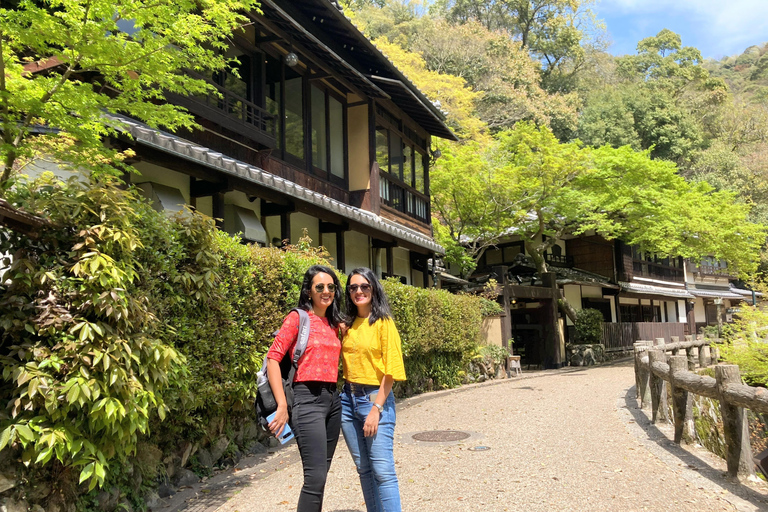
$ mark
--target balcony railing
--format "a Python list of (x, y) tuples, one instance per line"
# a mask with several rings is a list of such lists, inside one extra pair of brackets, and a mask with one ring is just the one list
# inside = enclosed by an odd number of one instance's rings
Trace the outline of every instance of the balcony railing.
[(661, 265), (645, 261), (634, 260), (633, 265), (634, 275), (655, 278), (672, 281), (684, 281), (684, 274), (683, 269)]
[(213, 93), (203, 94), (192, 96), (183, 96), (172, 94), (168, 94), (169, 99), (183, 106), (193, 113), (216, 123), (235, 132), (249, 137), (269, 147), (276, 148), (277, 117), (258, 105), (212, 82), (203, 76), (190, 71), (188, 73), (196, 78), (203, 79), (215, 87), (220, 96)]
[(557, 255), (549, 254), (545, 253), (544, 258), (546, 263), (550, 265), (555, 267), (568, 268), (574, 268), (574, 261), (573, 256), (565, 255)]
[(429, 218), (428, 197), (396, 183), (388, 177), (388, 173), (380, 173), (379, 192), (382, 203), (422, 222), (429, 223)]
[(733, 275), (730, 270), (726, 267), (703, 264), (698, 267), (698, 272), (704, 275), (729, 277)]

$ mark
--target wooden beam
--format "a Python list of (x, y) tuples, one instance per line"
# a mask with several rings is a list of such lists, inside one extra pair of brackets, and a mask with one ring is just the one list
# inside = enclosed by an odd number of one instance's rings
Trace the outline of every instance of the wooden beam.
[(193, 197), (198, 197), (213, 196), (213, 195), (234, 190), (228, 180), (222, 183), (214, 183), (203, 180), (196, 180), (193, 178), (190, 183), (190, 195)]
[(349, 230), (349, 224), (345, 222), (341, 224), (336, 224), (320, 220), (319, 225), (319, 229), (320, 233), (341, 233)]
[(397, 246), (397, 241), (386, 241), (379, 239), (374, 238), (372, 241), (372, 247), (379, 249), (388, 249)]
[(263, 201), (261, 204), (261, 216), (266, 217), (282, 215), (289, 214), (296, 211), (296, 207), (292, 202), (287, 205), (282, 205)]

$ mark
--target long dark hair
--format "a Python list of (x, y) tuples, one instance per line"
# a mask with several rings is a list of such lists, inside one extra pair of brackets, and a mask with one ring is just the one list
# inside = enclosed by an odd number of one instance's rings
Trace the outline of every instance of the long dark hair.
[(357, 307), (350, 298), (349, 289), (351, 278), (355, 275), (359, 275), (368, 281), (371, 287), (371, 312), (369, 316), (369, 324), (371, 325), (380, 319), (390, 318), (392, 314), (386, 295), (380, 282), (373, 271), (366, 267), (360, 267), (351, 271), (348, 277), (346, 290), (347, 308), (347, 314), (353, 321), (357, 316)]
[(321, 265), (313, 265), (305, 272), (298, 302), (298, 307), (307, 311), (312, 311), (313, 306), (310, 292), (312, 281), (317, 274), (321, 273), (325, 273), (332, 277), (333, 282), (336, 288), (334, 294), (334, 298), (332, 303), (326, 310), (326, 319), (327, 317), (332, 328), (336, 328), (339, 324), (345, 320), (340, 307), (342, 299), (342, 295), (340, 282), (336, 274), (331, 268)]

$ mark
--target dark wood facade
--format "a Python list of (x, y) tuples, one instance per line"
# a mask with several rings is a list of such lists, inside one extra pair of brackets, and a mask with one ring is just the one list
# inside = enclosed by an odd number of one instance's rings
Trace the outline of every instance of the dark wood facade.
[(583, 237), (566, 240), (566, 253), (573, 258), (573, 263), (574, 267), (598, 274), (612, 280), (616, 279), (614, 259), (614, 242), (606, 240), (599, 236), (585, 236)]

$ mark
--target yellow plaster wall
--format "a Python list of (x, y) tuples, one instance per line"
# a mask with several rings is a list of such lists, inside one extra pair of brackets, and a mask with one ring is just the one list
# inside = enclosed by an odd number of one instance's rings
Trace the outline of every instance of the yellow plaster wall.
[(362, 105), (348, 109), (348, 138), (349, 160), (349, 190), (365, 190), (369, 189), (370, 173), (368, 123), (368, 105)]
[(318, 246), (320, 238), (319, 227), (319, 222), (317, 218), (301, 213), (293, 213), (290, 218), (291, 232), (291, 243), (296, 244), (303, 235), (303, 229), (307, 227), (308, 235), (312, 240), (312, 246)]
[(481, 330), (481, 335), (485, 344), (499, 346), (499, 347), (503, 346), (501, 317), (497, 316), (493, 316), (491, 317), (487, 317), (482, 321)]
[(410, 260), (409, 251), (400, 247), (396, 247), (392, 250), (394, 261), (394, 273), (397, 275), (406, 277), (407, 284), (411, 284)]
[(369, 238), (364, 234), (354, 231), (345, 232), (345, 252), (346, 270), (350, 271), (355, 268), (360, 267), (370, 267)]

